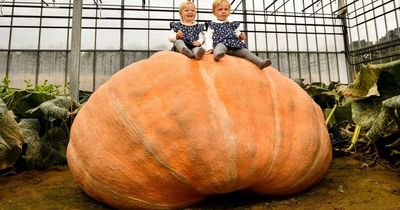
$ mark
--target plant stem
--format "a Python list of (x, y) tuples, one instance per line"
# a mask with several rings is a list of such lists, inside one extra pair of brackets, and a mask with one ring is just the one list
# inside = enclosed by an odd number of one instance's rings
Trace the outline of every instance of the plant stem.
[(326, 124), (327, 126), (332, 117), (337, 107), (337, 104), (335, 104), (333, 108), (327, 118), (325, 122)]
[(353, 149), (358, 140), (358, 137), (360, 133), (362, 127), (360, 125), (356, 124), (356, 126), (351, 142), (351, 144), (347, 150), (348, 151)]

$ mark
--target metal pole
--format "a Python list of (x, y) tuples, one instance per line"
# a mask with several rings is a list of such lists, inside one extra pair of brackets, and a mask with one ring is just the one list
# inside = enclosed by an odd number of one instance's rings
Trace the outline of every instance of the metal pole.
[(120, 33), (120, 68), (121, 70), (124, 66), (125, 67), (124, 50), (124, 24), (125, 12), (124, 14), (125, 8), (125, 0), (122, 0), (121, 3), (121, 17), (120, 28), (121, 26)]
[[(246, 2), (244, 1), (242, 2), (240, 3), (242, 3), (243, 15), (243, 20), (244, 22), (243, 27), (244, 31), (246, 31), (247, 33), (248, 27), (247, 15), (247, 11)], [(245, 39), (245, 43), (248, 47), (248, 39)]]
[(43, 14), (43, 8), (45, 5), (42, 1), (41, 4), (40, 11), (39, 28), (38, 41), (37, 48), (36, 65), (35, 80), (34, 84), (37, 85), (39, 84), (39, 80), (40, 64), (40, 59), (41, 51), (40, 53), (41, 41), (42, 32)]
[(69, 59), (68, 59), (70, 54), (69, 49), (69, 38), (71, 33), (69, 29), (68, 29), (71, 25), (71, 18), (69, 18), (71, 15), (71, 10), (72, 10), (70, 6), (72, 1), (73, 0), (69, 0), (68, 5), (68, 24), (67, 33), (66, 50), (65, 49), (66, 53), (65, 55), (66, 57), (65, 70), (64, 68), (65, 73), (64, 80), (64, 87), (67, 87), (68, 81), (68, 75)]
[[(15, 0), (13, 0), (12, 4), (11, 15), (10, 25), (9, 34), (8, 43), (7, 58), (7, 62), (5, 71), (5, 77), (7, 78), (9, 77), (9, 73), (11, 65), (11, 49), (13, 33), (14, 18), (15, 8)], [(2, 77), (1, 79), (3, 79)]]
[[(298, 27), (297, 23), (298, 19), (297, 18), (297, 14), (295, 14), (294, 22), (295, 24), (295, 34), (296, 36), (295, 41), (296, 39), (297, 59), (298, 73), (299, 77), (297, 77), (301, 79), (303, 78), (302, 75), (301, 67), (300, 56), (300, 49), (299, 40)], [(293, 3), (293, 11), (296, 12), (296, 4), (294, 0)]]
[(81, 40), (82, 11), (82, 0), (74, 0), (73, 7), (72, 29), (71, 46), (71, 60), (69, 68), (70, 74), (70, 79), (69, 83), (70, 89), (70, 94), (73, 99), (78, 100), (79, 98), (79, 84), (80, 62)]

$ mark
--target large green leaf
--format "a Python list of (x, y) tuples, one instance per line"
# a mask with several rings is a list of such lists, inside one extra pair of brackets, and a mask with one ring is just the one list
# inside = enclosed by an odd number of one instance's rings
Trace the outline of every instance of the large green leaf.
[(354, 101), (351, 104), (351, 108), (352, 118), (354, 122), (362, 127), (363, 129), (367, 129), (371, 128), (379, 114), (380, 114), (382, 105), (382, 98), (380, 97), (373, 96), (369, 97)]
[(392, 97), (383, 101), (383, 106), (390, 108), (399, 109), (400, 107), (400, 95), (399, 95)]
[(341, 91), (344, 96), (355, 98), (359, 98), (365, 96), (369, 93), (370, 89), (375, 86), (382, 71), (388, 71), (399, 72), (397, 71), (399, 68), (400, 64), (400, 60), (397, 60), (386, 64), (382, 64), (374, 65), (370, 64), (366, 65), (362, 65), (360, 70), (359, 71), (356, 76), (356, 80), (345, 89)]
[(389, 124), (391, 120), (396, 118), (396, 116), (394, 116), (394, 111), (390, 111), (396, 109), (400, 108), (400, 95), (398, 95), (385, 100), (382, 103), (381, 109), (379, 114), (374, 121), (374, 123), (370, 130), (368, 130), (367, 135), (366, 133), (367, 138), (373, 141), (376, 141), (381, 138), (385, 135), (388, 128), (389, 128)]
[(384, 98), (388, 98), (396, 95), (400, 95), (400, 71), (396, 71), (390, 70), (386, 71), (386, 70), (381, 72), (379, 79), (377, 83), (377, 90), (379, 91), (380, 95), (386, 97)]
[(20, 155), (22, 148), (23, 141), (22, 138), (22, 132), (14, 118), (14, 114), (8, 110), (5, 103), (0, 99), (0, 170), (6, 169), (14, 164), (18, 159)]
[(68, 142), (68, 135), (64, 129), (58, 127), (54, 127), (50, 129), (41, 137), (39, 137), (39, 128), (40, 124), (37, 119), (22, 119), (18, 125), (22, 128), (24, 135), (24, 139), (27, 145), (26, 149), (25, 158), (27, 166), (30, 169), (36, 168), (37, 169), (42, 169), (46, 168), (50, 166), (58, 165), (62, 165), (66, 163), (66, 150)]
[(39, 165), (42, 160), (41, 159), (41, 146), (39, 134), (40, 124), (39, 120), (35, 119), (22, 119), (18, 124), (18, 126), (22, 129), (24, 140), (26, 144), (25, 158), (27, 165), (29, 169), (32, 169)]
[(322, 109), (331, 108), (339, 101), (340, 96), (334, 88), (331, 88), (335, 85), (332, 85), (328, 86), (322, 83), (313, 83), (310, 85), (305, 87), (304, 89)]
[(68, 96), (59, 96), (54, 99), (41, 103), (39, 106), (33, 109), (28, 110), (27, 113), (31, 113), (31, 114), (39, 110), (43, 113), (44, 117), (51, 121), (57, 119), (67, 120), (72, 114), (72, 111), (80, 107), (79, 103), (78, 103), (70, 97)]
[(38, 106), (42, 103), (55, 98), (55, 96), (53, 95), (49, 95), (41, 93), (36, 93), (24, 90), (16, 90), (3, 97), (4, 102), (7, 104), (8, 109), (13, 111), (15, 115), (16, 115), (21, 118), (25, 118), (30, 117), (26, 112), (27, 110), (32, 109)]
[(368, 131), (366, 135), (366, 137), (370, 140), (375, 141), (383, 137), (384, 136), (390, 120), (390, 112), (388, 107), (383, 106), (380, 113), (379, 114), (374, 122), (373, 126)]
[(34, 168), (46, 168), (50, 166), (63, 165), (67, 163), (66, 154), (67, 147), (68, 143), (68, 135), (64, 129), (58, 127), (54, 127), (49, 130), (44, 136), (40, 138), (40, 142), (41, 146), (40, 151), (40, 155), (35, 163)]

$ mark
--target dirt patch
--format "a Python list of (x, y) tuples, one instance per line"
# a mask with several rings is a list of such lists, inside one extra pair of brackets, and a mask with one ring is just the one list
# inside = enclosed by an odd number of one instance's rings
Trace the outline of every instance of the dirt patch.
[[(396, 210), (400, 210), (400, 175), (381, 166), (377, 166), (372, 168), (365, 168), (361, 162), (350, 157), (338, 157), (333, 160), (332, 165), (327, 176), (318, 185), (302, 194), (293, 197), (281, 199), (273, 199), (250, 196), (242, 192), (213, 196), (194, 206), (186, 209), (188, 210), (205, 209), (250, 209), (254, 210), (263, 209), (330, 209), (334, 210), (375, 209)], [(58, 167), (43, 171), (27, 171), (17, 175), (4, 177), (0, 177), (0, 209), (88, 209), (112, 209), (104, 205), (96, 202), (84, 194), (74, 182), (72, 176), (67, 167)]]

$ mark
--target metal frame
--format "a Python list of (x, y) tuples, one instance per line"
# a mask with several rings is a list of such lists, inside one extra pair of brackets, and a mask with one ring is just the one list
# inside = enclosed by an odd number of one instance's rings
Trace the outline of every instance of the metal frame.
[[(236, 5), (232, 9), (234, 14), (242, 17), (243, 28), (254, 45), (253, 51), (262, 57), (269, 57), (273, 59), (275, 68), (282, 70), (289, 77), (298, 76), (302, 78), (309, 78), (305, 82), (316, 82), (323, 81), (325, 77), (330, 81), (351, 81), (352, 73), (361, 63), (382, 62), (386, 59), (396, 59), (400, 57), (396, 50), (400, 44), (400, 40), (388, 40), (382, 43), (350, 49), (350, 43), (361, 40), (359, 27), (364, 26), (368, 33), (367, 23), (374, 22), (376, 29), (377, 19), (383, 16), (385, 20), (385, 30), (388, 31), (386, 15), (394, 13), (398, 30), (399, 26), (399, 16), (398, 11), (400, 5), (393, 0), (350, 0), (340, 8), (334, 9), (334, 0), (305, 0), (301, 1), (283, 0), (263, 1), (262, 10), (256, 10), (255, 5), (257, 1), (237, 1), (233, 0), (231, 5)], [(10, 28), (7, 49), (0, 49), (0, 52), (7, 52), (7, 63), (4, 75), (8, 77), (11, 54), (15, 52), (36, 52), (35, 84), (39, 82), (40, 68), (40, 57), (42, 52), (65, 52), (69, 58), (65, 64), (65, 82), (69, 81), (73, 90), (71, 94), (76, 97), (78, 93), (80, 58), (81, 52), (93, 52), (93, 91), (96, 87), (97, 54), (103, 52), (119, 52), (119, 68), (123, 68), (125, 64), (124, 55), (129, 52), (147, 52), (148, 57), (158, 49), (150, 49), (151, 40), (147, 38), (147, 50), (128, 50), (124, 48), (124, 32), (131, 30), (140, 30), (147, 31), (148, 37), (152, 31), (169, 31), (168, 24), (163, 27), (155, 27), (150, 24), (154, 22), (166, 22), (177, 20), (178, 5), (173, 1), (171, 7), (160, 7), (152, 6), (151, 2), (143, 0), (139, 5), (125, 5), (125, 0), (121, 0), (121, 5), (108, 5), (96, 0), (91, 4), (82, 4), (82, 0), (76, 0), (66, 3), (39, 1), (35, 3), (10, 0), (2, 2), (2, 9), (10, 8), (10, 13), (6, 14), (2, 11), (3, 17), (10, 18), (10, 25), (0, 25), (0, 28)], [(71, 47), (67, 44), (65, 49), (48, 50), (40, 49), (42, 32), (43, 29), (67, 29), (67, 41), (72, 37)], [(12, 49), (11, 42), (15, 28), (30, 28), (39, 30), (39, 37), (37, 49)], [(99, 29), (112, 30), (119, 30), (119, 49), (97, 50), (97, 38)], [(80, 49), (80, 34), (82, 30), (94, 29), (94, 49)], [(68, 15), (55, 16), (43, 15), (43, 9), (52, 7), (68, 10)], [(39, 19), (39, 26), (14, 25), (15, 18)], [(69, 20), (67, 25), (46, 26), (42, 24), (43, 18)], [(15, 15), (15, 8), (39, 8), (41, 14)], [(147, 22), (147, 27), (124, 27), (125, 22), (133, 20)], [(97, 25), (99, 20), (118, 20), (120, 24), (106, 27)], [(116, 10), (122, 14), (118, 17), (103, 17), (101, 12)], [(342, 55), (347, 59), (346, 67), (348, 71), (344, 79), (340, 63)], [(147, 12), (147, 17), (126, 17), (126, 12)], [(171, 14), (171, 18), (155, 18), (150, 16), (155, 12)], [(199, 8), (198, 17), (212, 14), (210, 9)], [(85, 11), (95, 11), (95, 17), (82, 15), (79, 3)], [(295, 35), (295, 41), (296, 51), (288, 48), (293, 40), (289, 40), (289, 35)], [(82, 20), (94, 20), (94, 25), (80, 27)], [(286, 37), (285, 49), (280, 48), (279, 37)], [(333, 36), (334, 49), (328, 49), (328, 42)], [(312, 68), (318, 71), (317, 78), (313, 78)], [(366, 14), (374, 12), (373, 18), (367, 19)], [(352, 36), (351, 30), (357, 30), (357, 38)], [(305, 40), (307, 49), (299, 50)], [(379, 39), (377, 30), (370, 33), (375, 35), (375, 39)], [(376, 14), (377, 9), (383, 9), (384, 13)], [(387, 5), (393, 4), (392, 9), (386, 10)], [(259, 47), (265, 41), (266, 49)], [(389, 54), (381, 53), (385, 50), (389, 50)], [(340, 14), (346, 8), (348, 13)], [(318, 43), (318, 37), (322, 37), (322, 41)], [(360, 17), (364, 17), (364, 21), (359, 21)], [(258, 26), (263, 26), (264, 30), (260, 30)], [(305, 56), (308, 61), (301, 60)], [(326, 47), (322, 50), (320, 44)], [(265, 40), (258, 38), (265, 36)], [(293, 11), (287, 10), (294, 7)], [(362, 5), (356, 8), (356, 4)], [(280, 18), (284, 21), (276, 21)], [(332, 62), (330, 57), (335, 58)], [(268, 37), (273, 38), (272, 42)], [(367, 43), (369, 38), (367, 33)], [(315, 59), (316, 63), (312, 64)]]

